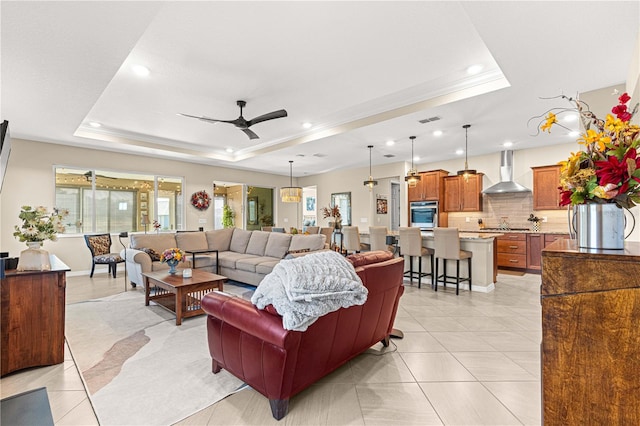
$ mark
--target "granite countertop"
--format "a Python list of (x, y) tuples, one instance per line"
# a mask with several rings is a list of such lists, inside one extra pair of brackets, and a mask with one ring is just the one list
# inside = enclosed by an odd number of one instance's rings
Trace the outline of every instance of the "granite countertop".
[[(490, 231), (484, 232), (472, 231), (468, 231), (460, 230), (459, 236), (461, 240), (469, 240), (488, 239), (498, 237), (504, 234), (502, 233)], [(422, 231), (421, 234), (424, 237), (428, 237), (433, 238), (433, 231)]]
[(526, 233), (543, 234), (569, 234), (568, 230), (558, 231), (560, 230), (542, 230), (535, 232), (529, 229), (520, 228), (500, 230), (491, 228), (492, 229), (486, 229), (478, 230), (480, 229), (472, 230), (461, 229), (460, 232), (471, 233), (498, 233), (502, 234), (507, 233), (523, 233), (528, 234)]

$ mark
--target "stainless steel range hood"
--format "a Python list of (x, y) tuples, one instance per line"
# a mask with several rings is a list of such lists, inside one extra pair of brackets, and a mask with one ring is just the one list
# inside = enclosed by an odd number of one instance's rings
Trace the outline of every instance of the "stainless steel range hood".
[(501, 152), (501, 158), (500, 175), (501, 181), (483, 191), (484, 194), (520, 193), (531, 192), (531, 190), (513, 181), (513, 150), (506, 150)]

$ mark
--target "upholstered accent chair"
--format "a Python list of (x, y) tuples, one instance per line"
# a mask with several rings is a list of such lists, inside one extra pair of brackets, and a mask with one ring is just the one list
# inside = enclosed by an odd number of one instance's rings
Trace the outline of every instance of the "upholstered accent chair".
[(85, 242), (91, 252), (92, 260), (92, 264), (90, 277), (93, 277), (96, 264), (107, 264), (109, 273), (112, 273), (113, 277), (116, 277), (117, 264), (126, 261), (117, 253), (110, 253), (112, 243), (110, 234), (84, 235)]

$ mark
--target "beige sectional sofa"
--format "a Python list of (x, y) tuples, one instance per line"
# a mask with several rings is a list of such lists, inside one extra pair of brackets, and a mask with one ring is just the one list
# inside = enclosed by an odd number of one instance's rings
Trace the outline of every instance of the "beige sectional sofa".
[(152, 271), (168, 269), (168, 265), (152, 258), (154, 254), (160, 255), (167, 248), (177, 247), (185, 251), (194, 250), (202, 251), (212, 250), (208, 253), (199, 253), (195, 255), (195, 267), (193, 263), (193, 255), (187, 253), (186, 262), (179, 264), (178, 268), (193, 267), (216, 273), (216, 249), (219, 266), (219, 274), (233, 280), (257, 286), (267, 274), (271, 272), (274, 266), (288, 255), (297, 256), (324, 249), (326, 237), (322, 234), (310, 235), (296, 235), (259, 231), (249, 231), (236, 228), (199, 232), (188, 232), (149, 234), (130, 234), (130, 247), (120, 253), (126, 259), (127, 273), (133, 286), (143, 284), (142, 273)]

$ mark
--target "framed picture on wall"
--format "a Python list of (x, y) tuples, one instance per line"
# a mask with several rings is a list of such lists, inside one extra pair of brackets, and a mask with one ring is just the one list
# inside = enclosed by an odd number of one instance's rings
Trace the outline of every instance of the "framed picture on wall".
[(140, 201), (147, 201), (147, 193), (145, 192), (141, 192), (140, 195)]
[(140, 209), (143, 210), (147, 210), (147, 203), (148, 202), (144, 201), (140, 203)]
[(314, 197), (306, 197), (305, 202), (305, 212), (312, 213), (310, 212), (315, 212), (316, 208), (316, 198)]
[(377, 214), (387, 214), (388, 210), (386, 209), (388, 208), (387, 201), (386, 199), (377, 199), (376, 206), (376, 210)]

